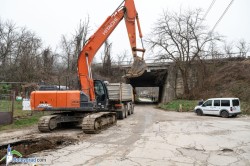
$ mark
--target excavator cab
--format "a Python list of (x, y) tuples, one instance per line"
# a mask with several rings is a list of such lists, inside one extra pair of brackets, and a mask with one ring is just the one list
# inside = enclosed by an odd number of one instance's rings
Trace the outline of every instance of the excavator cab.
[(108, 101), (107, 103), (108, 97), (108, 92), (106, 86), (103, 81), (99, 80), (94, 80), (94, 84), (95, 94), (97, 105), (97, 109), (106, 109), (107, 107)]

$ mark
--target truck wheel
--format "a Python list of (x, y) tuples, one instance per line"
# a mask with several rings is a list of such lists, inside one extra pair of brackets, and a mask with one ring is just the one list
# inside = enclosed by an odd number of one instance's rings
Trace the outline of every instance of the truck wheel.
[(118, 111), (117, 113), (118, 115), (118, 119), (124, 119), (125, 117), (125, 111)]
[(125, 118), (127, 118), (128, 114), (128, 106), (126, 105), (124, 106)]
[(227, 111), (223, 111), (222, 110), (221, 115), (223, 118), (228, 118), (229, 117), (229, 113)]
[(128, 111), (128, 115), (131, 115), (132, 113), (131, 109), (131, 105), (130, 104)]
[(131, 108), (131, 114), (134, 114), (134, 105), (132, 103)]

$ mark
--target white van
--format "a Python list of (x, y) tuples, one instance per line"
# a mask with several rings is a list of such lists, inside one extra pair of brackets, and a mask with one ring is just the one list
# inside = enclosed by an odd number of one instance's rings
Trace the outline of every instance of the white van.
[(202, 116), (203, 114), (208, 115), (217, 115), (226, 118), (230, 116), (235, 117), (239, 114), (241, 113), (240, 106), (240, 102), (239, 98), (211, 98), (207, 100), (201, 105), (197, 106), (196, 106), (194, 110), (197, 115)]

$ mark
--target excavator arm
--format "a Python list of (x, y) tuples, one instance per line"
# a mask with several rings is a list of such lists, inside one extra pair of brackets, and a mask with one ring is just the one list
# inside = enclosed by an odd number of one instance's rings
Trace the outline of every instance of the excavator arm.
[[(78, 71), (81, 88), (82, 91), (89, 96), (90, 100), (95, 101), (94, 84), (91, 71), (91, 64), (94, 57), (96, 53), (109, 36), (121, 21), (124, 18), (126, 25), (128, 35), (131, 47), (131, 50), (134, 58), (134, 62), (131, 68), (126, 76), (129, 77), (136, 77), (141, 75), (145, 71), (146, 65), (143, 59), (143, 57), (145, 50), (144, 48), (140, 49), (136, 48), (136, 24), (137, 24), (139, 35), (142, 42), (142, 35), (139, 21), (137, 12), (135, 7), (134, 0), (124, 0), (118, 8), (114, 11), (112, 15), (108, 17), (95, 33), (91, 36), (83, 48), (79, 56), (78, 61)], [(142, 52), (142, 57), (137, 57), (137, 51)], [(142, 46), (143, 48), (143, 43)]]

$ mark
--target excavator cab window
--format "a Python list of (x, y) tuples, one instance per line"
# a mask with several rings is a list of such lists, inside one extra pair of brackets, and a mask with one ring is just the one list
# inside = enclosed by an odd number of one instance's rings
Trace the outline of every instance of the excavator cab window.
[(100, 81), (96, 81), (98, 82), (95, 82), (95, 92), (96, 98), (100, 97), (98, 98), (104, 98), (101, 96), (105, 95), (103, 86), (101, 82)]
[(107, 90), (105, 85), (102, 81), (98, 80), (95, 80), (94, 83), (95, 93), (97, 104), (98, 107), (104, 109), (102, 108), (106, 108), (108, 96), (107, 94)]

